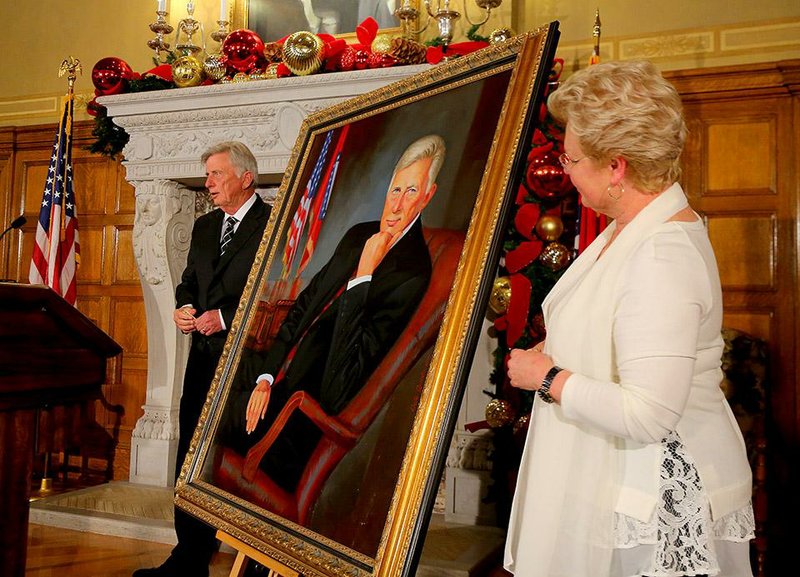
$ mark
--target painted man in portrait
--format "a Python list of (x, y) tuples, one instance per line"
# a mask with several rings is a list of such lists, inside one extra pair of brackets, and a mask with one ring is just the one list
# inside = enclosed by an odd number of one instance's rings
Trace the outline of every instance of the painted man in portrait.
[[(439, 135), (427, 135), (413, 142), (403, 153), (396, 164), (386, 196), (380, 220), (356, 224), (346, 232), (326, 265), (317, 272), (289, 310), (270, 349), (243, 360), (238, 382), (253, 389), (250, 394), (241, 395), (236, 407), (229, 406), (229, 421), (233, 430), (225, 442), (243, 454), (265, 434), (290, 396), (297, 391), (304, 391), (316, 400), (327, 414), (334, 415), (340, 412), (359, 391), (402, 332), (425, 293), (431, 277), (431, 260), (423, 235), (420, 214), (436, 193), (436, 178), (444, 160), (445, 150), (444, 140)], [(278, 438), (261, 461), (261, 468), (282, 488), (292, 492), (321, 434), (319, 429), (304, 415), (295, 410)]]

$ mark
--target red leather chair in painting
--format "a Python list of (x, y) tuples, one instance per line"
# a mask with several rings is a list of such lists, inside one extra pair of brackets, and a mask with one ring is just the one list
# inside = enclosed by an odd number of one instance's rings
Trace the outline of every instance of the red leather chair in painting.
[[(338, 415), (327, 415), (317, 401), (304, 391), (298, 391), (292, 395), (264, 437), (253, 446), (245, 457), (228, 448), (223, 450), (215, 472), (215, 480), (220, 488), (293, 521), (305, 524), (329, 476), (341, 460), (356, 444), (388, 400), (405, 374), (435, 344), (463, 246), (463, 233), (445, 229), (423, 229), (431, 257), (433, 270), (429, 286), (417, 309), (403, 332), (361, 390)], [(281, 488), (259, 467), (259, 463), (279, 434), (292, 413), (297, 410), (301, 411), (319, 427), (323, 435), (311, 456), (294, 492), (289, 492)]]

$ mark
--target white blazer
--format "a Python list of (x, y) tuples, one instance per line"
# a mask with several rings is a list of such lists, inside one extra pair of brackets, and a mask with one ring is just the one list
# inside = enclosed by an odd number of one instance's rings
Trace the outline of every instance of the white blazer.
[(564, 386), (560, 407), (536, 401), (517, 482), (506, 547), (506, 568), (526, 577), (598, 577), (607, 573), (613, 547), (612, 532), (614, 512), (648, 522), (658, 506), (662, 439), (676, 430), (693, 460), (710, 501), (713, 520), (748, 504), (753, 482), (741, 433), (720, 388), (722, 296), (715, 258), (702, 222), (669, 222), (672, 215), (689, 205), (679, 184), (674, 184), (645, 207), (620, 233), (600, 259), (599, 254), (615, 230), (613, 222), (568, 269), (542, 304), (548, 334), (544, 348), (557, 365), (573, 372)]

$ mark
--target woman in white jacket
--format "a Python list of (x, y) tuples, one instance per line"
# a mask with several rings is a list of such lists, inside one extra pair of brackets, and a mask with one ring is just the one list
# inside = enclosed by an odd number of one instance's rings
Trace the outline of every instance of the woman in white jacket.
[(523, 577), (669, 577), (698, 576), (751, 577), (748, 549), (754, 526), (751, 503), (751, 474), (741, 433), (721, 390), (722, 298), (716, 261), (702, 221), (690, 207), (678, 181), (686, 130), (679, 95), (649, 61), (598, 64), (576, 73), (548, 98), (550, 113), (567, 127), (561, 162), (581, 196), (583, 204), (613, 219), (611, 225), (583, 252), (554, 287), (543, 304), (547, 338), (530, 350), (512, 350), (507, 364), (511, 385), (538, 392), (517, 484), (506, 549), (506, 568)]

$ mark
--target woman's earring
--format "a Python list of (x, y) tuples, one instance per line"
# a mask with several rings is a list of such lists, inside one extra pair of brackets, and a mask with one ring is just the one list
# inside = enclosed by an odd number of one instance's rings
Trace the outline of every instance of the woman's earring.
[[(607, 188), (607, 193), (609, 197), (616, 201), (620, 199), (625, 192), (624, 187), (621, 182), (616, 185), (609, 185)], [(611, 191), (618, 186), (619, 188), (619, 194), (615, 196)]]

